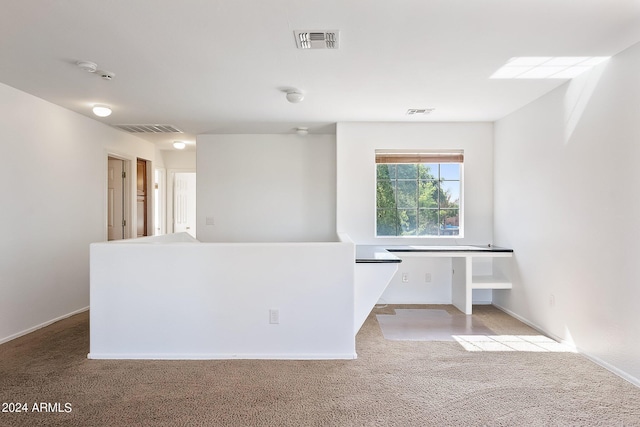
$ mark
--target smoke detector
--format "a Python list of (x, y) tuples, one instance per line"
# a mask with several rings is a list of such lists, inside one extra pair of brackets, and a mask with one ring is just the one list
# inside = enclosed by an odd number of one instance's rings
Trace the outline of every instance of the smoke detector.
[(427, 115), (434, 111), (436, 109), (434, 108), (423, 108), (419, 109), (408, 109), (406, 114), (409, 115)]
[(83, 71), (92, 73), (96, 72), (97, 68), (97, 64), (93, 62), (89, 61), (79, 61), (75, 64)]
[(100, 75), (102, 79), (109, 81), (115, 77), (115, 73), (108, 71), (98, 70), (96, 63), (89, 61), (77, 61), (76, 63), (77, 67), (86, 72), (93, 73)]
[(300, 49), (339, 49), (339, 30), (317, 30), (313, 31), (309, 30), (295, 30), (294, 33), (296, 42), (296, 46)]

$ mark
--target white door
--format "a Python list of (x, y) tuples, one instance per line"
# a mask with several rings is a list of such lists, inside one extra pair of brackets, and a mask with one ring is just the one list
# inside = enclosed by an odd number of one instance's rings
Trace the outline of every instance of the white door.
[(186, 232), (196, 238), (196, 172), (185, 173), (174, 173), (174, 232)]
[(125, 178), (124, 175), (124, 161), (120, 159), (108, 158), (108, 207), (107, 218), (108, 240), (119, 240), (125, 238), (124, 193)]

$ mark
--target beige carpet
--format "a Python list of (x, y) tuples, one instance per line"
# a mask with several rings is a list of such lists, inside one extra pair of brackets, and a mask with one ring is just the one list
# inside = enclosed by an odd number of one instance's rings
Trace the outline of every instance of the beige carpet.
[[(385, 340), (375, 319), (375, 314), (392, 314), (394, 306), (373, 311), (357, 338), (359, 359), (351, 361), (106, 361), (88, 360), (88, 313), (81, 314), (0, 346), (0, 402), (23, 402), (31, 406), (39, 402), (50, 403), (49, 408), (65, 410), (65, 402), (70, 404), (71, 412), (0, 413), (0, 426), (601, 426), (640, 426), (640, 389), (575, 353), (495, 352), (467, 352), (458, 342), (398, 341)], [(474, 307), (474, 315), (496, 334), (528, 335), (537, 333), (493, 307)]]

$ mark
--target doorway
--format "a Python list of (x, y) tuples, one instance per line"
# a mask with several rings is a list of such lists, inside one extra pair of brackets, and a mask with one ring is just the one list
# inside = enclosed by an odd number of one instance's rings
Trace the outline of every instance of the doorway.
[(195, 238), (196, 236), (196, 172), (178, 172), (173, 174), (174, 181), (173, 190), (173, 228), (175, 233), (182, 232), (186, 232)]
[(138, 237), (148, 236), (151, 228), (149, 222), (149, 210), (150, 188), (150, 168), (146, 160), (138, 158), (136, 164), (136, 214), (137, 218), (136, 225), (137, 230), (136, 235)]
[(127, 175), (128, 161), (123, 159), (108, 156), (107, 179), (107, 240), (119, 240), (127, 238), (128, 234), (127, 225)]

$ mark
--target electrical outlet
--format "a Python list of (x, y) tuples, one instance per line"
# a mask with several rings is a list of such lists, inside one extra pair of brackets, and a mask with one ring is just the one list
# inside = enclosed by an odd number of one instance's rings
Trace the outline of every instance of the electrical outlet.
[(279, 309), (270, 309), (269, 312), (269, 323), (272, 324), (279, 324)]
[(555, 298), (554, 294), (550, 294), (549, 299), (549, 305), (550, 307), (554, 307), (555, 305)]
[(209, 216), (205, 218), (206, 222), (206, 225), (211, 225), (211, 226), (215, 225), (215, 222), (214, 217), (209, 217)]
[(408, 283), (409, 281), (409, 277), (408, 273), (402, 273), (402, 282), (404, 283)]
[(425, 273), (425, 283), (431, 283), (432, 279), (431, 273)]

